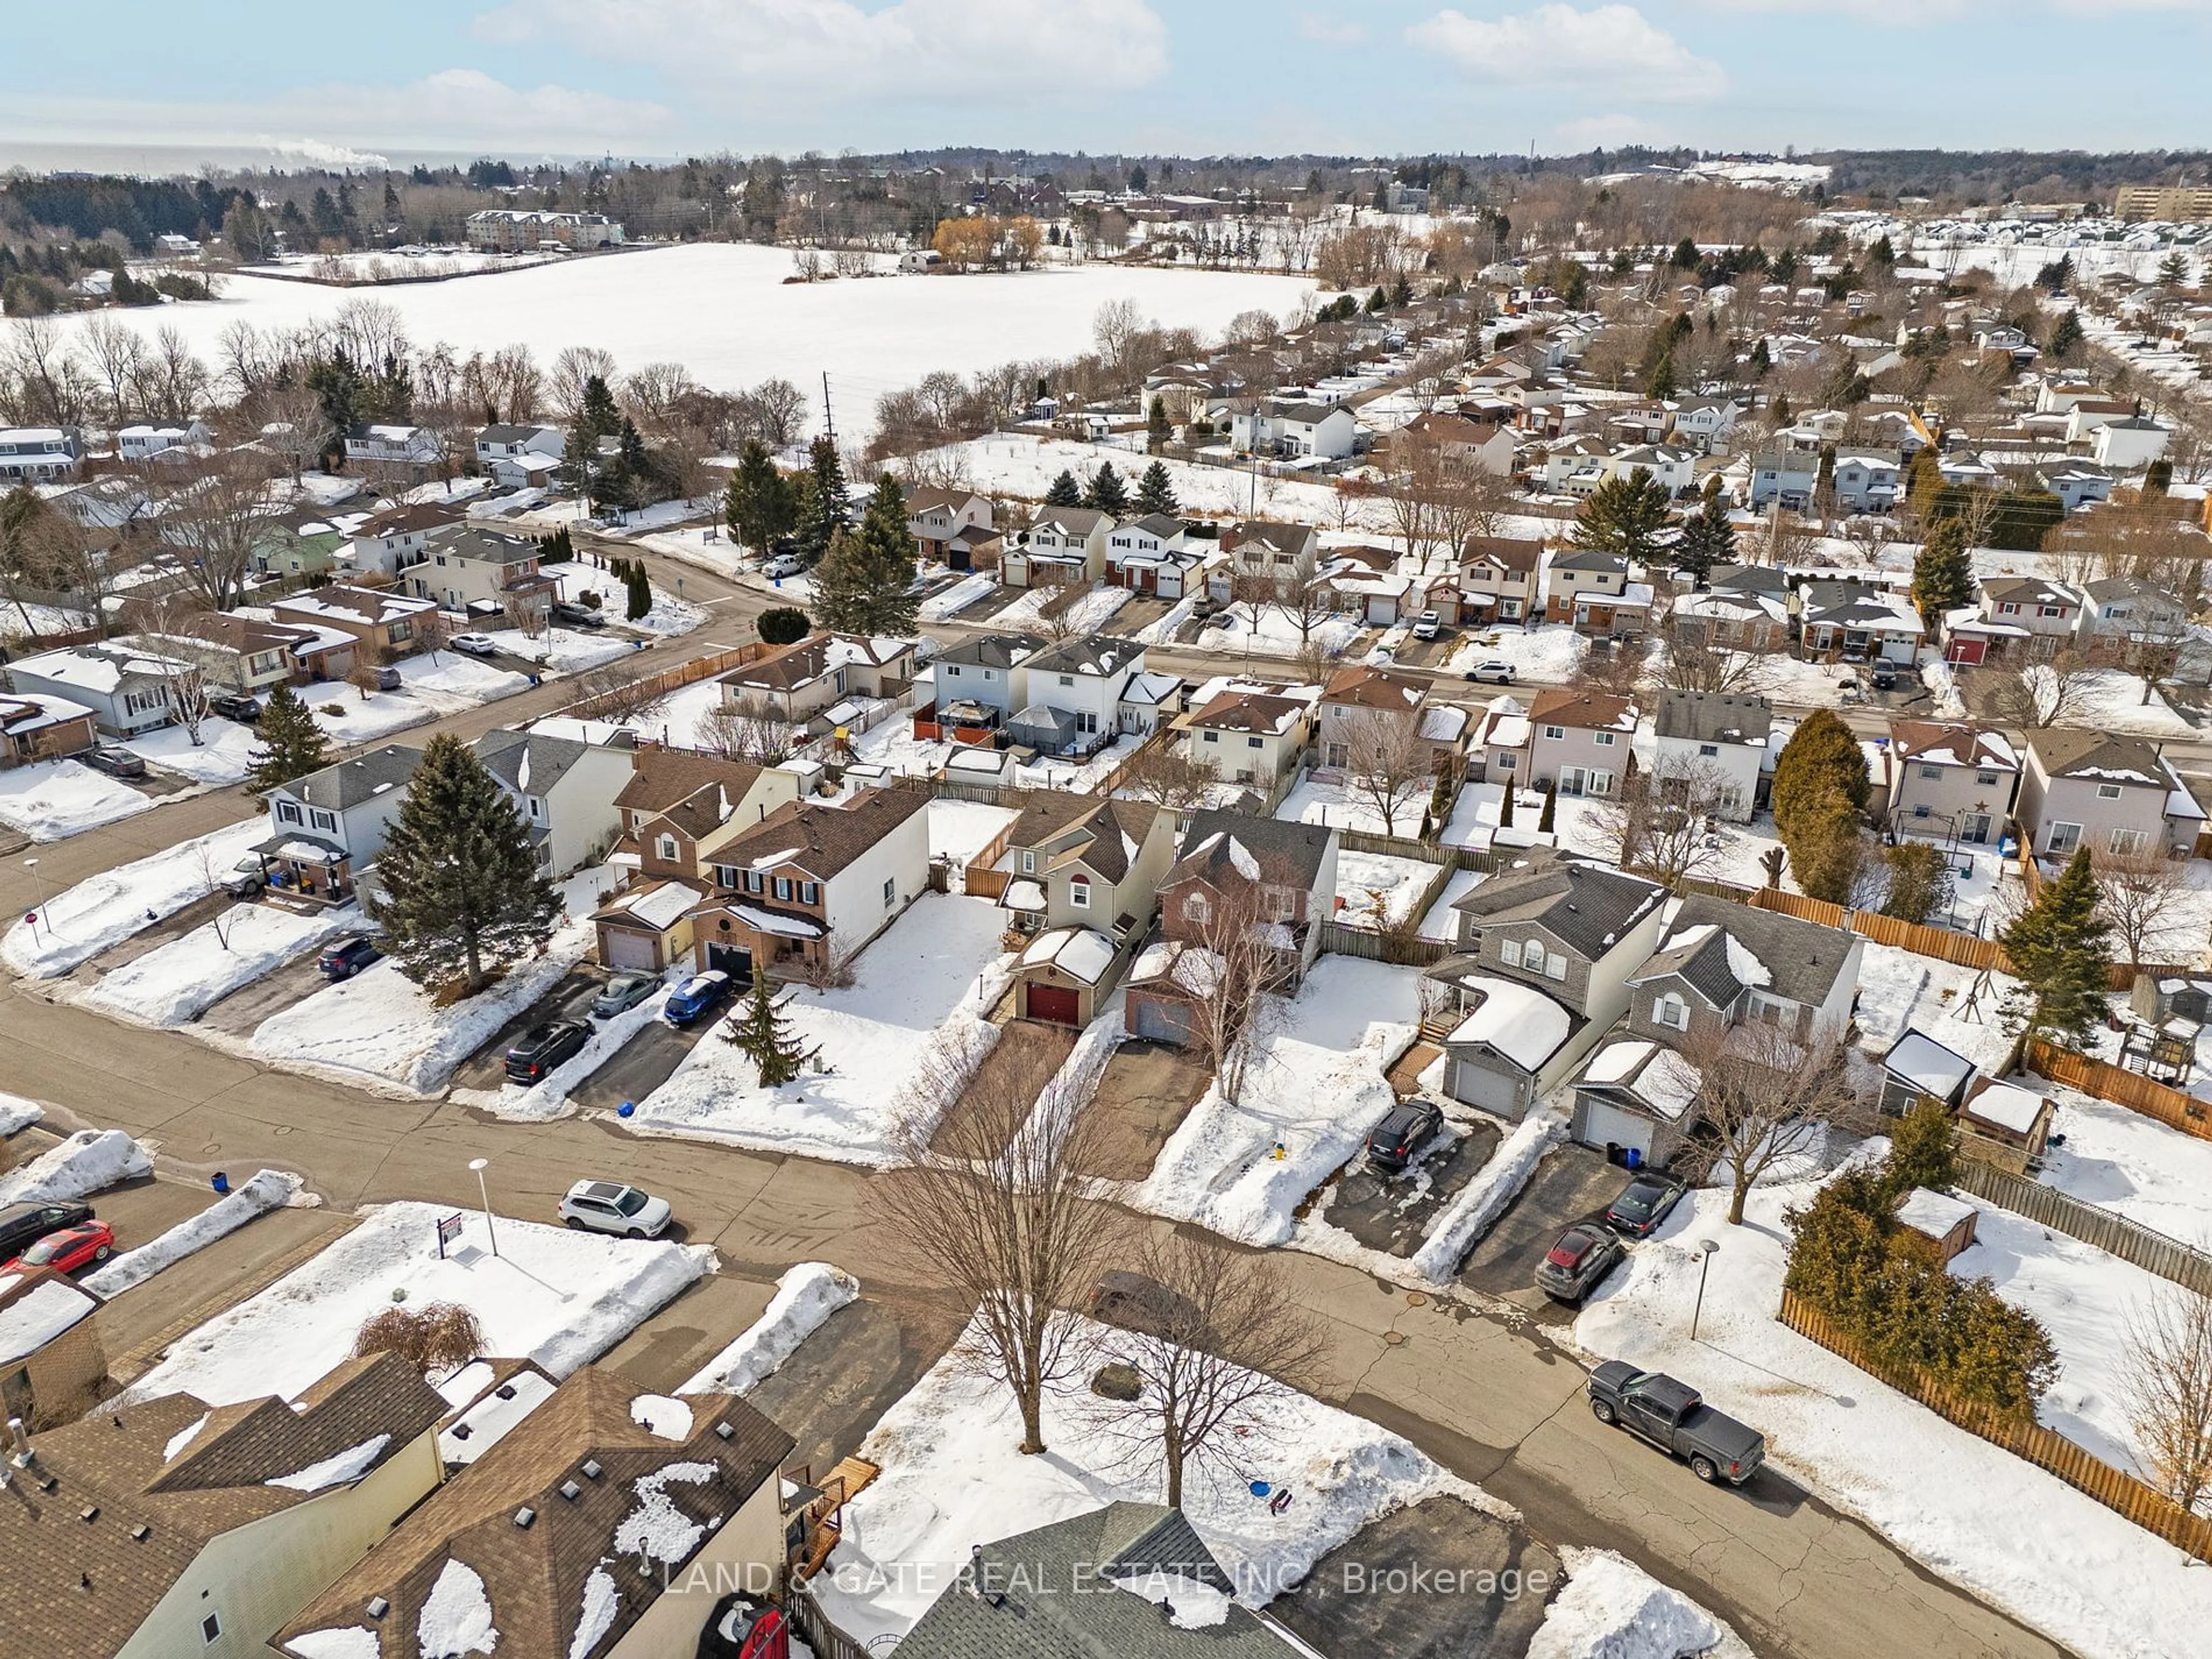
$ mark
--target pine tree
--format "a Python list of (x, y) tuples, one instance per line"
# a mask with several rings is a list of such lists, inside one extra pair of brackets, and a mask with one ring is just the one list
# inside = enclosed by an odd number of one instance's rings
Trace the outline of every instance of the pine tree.
[[(1826, 799), (1832, 792), (1854, 813), (1863, 811), (1871, 791), (1868, 763), (1857, 738), (1833, 710), (1822, 708), (1814, 711), (1799, 726), (1778, 756), (1771, 797), (1778, 832), (1786, 844), (1793, 839), (1793, 828), (1815, 826), (1835, 816), (1835, 807)], [(1793, 848), (1793, 861), (1802, 866)]]
[(1501, 829), (1513, 828), (1517, 790), (1516, 778), (1510, 775), (1505, 779), (1501, 799), (1498, 823)]
[(1391, 304), (1395, 307), (1402, 309), (1413, 304), (1413, 294), (1408, 276), (1401, 271), (1395, 281), (1391, 290)]
[(1170, 477), (1163, 462), (1156, 460), (1148, 466), (1139, 480), (1135, 501), (1136, 509), (1140, 515), (1159, 514), (1173, 517), (1180, 513), (1180, 506)]
[(743, 545), (765, 555), (777, 538), (791, 532), (794, 520), (795, 505), (792, 488), (776, 468), (765, 445), (757, 439), (747, 441), (726, 489), (725, 514), (730, 534)]
[(1660, 400), (1674, 398), (1678, 389), (1673, 352), (1669, 350), (1661, 354), (1644, 379), (1641, 390), (1645, 397)]
[(641, 562), (631, 562), (627, 577), (625, 619), (635, 623), (647, 615), (653, 605), (653, 598), (647, 573)]
[(1907, 460), (1901, 482), (1905, 501), (1924, 524), (1932, 519), (1935, 502), (1944, 487), (1936, 455), (1931, 447), (1917, 449)]
[(757, 974), (745, 1003), (726, 1021), (720, 1035), (753, 1060), (761, 1086), (773, 1089), (797, 1079), (811, 1053), (794, 1033), (764, 974)]
[(1766, 337), (1763, 334), (1755, 343), (1747, 362), (1753, 380), (1764, 378), (1771, 369), (1771, 352)]
[(1147, 448), (1156, 453), (1166, 446), (1172, 435), (1172, 426), (1164, 404), (1164, 397), (1156, 393), (1151, 403), (1147, 421)]
[(495, 967), (523, 956), (549, 939), (562, 913), (559, 898), (542, 872), (526, 824), (512, 800), (467, 745), (453, 735), (440, 734), (426, 746), (377, 863), (384, 895), (374, 909), (383, 927), (386, 949), (409, 977), (427, 987), (459, 979), (470, 994), (483, 988)]
[(1685, 235), (1676, 246), (1671, 257), (1671, 263), (1680, 270), (1693, 270), (1698, 267), (1699, 261), (1698, 250), (1692, 239)]
[(850, 522), (848, 490), (841, 458), (826, 434), (815, 439), (810, 450), (809, 489), (802, 490), (798, 507), (795, 532), (802, 556), (811, 563), (825, 556), (836, 532)]
[(1705, 581), (1715, 565), (1732, 562), (1736, 556), (1735, 534), (1727, 507), (1718, 494), (1707, 494), (1698, 512), (1686, 519), (1675, 552), (1675, 565), (1701, 584)]
[(879, 480), (859, 525), (842, 531), (815, 573), (815, 619), (824, 629), (867, 635), (902, 635), (915, 627), (918, 603), (911, 589), (915, 577), (916, 544), (908, 527), (905, 499), (896, 479), (885, 473)]
[(1054, 507), (1077, 507), (1082, 505), (1084, 495), (1083, 488), (1071, 470), (1063, 470), (1048, 488), (1045, 498), (1045, 505)]
[(1102, 464), (1085, 492), (1083, 505), (1110, 514), (1118, 519), (1127, 514), (1129, 501), (1125, 482), (1109, 460)]
[(1558, 799), (1556, 782), (1548, 779), (1544, 785), (1542, 806), (1540, 811), (1538, 829), (1540, 833), (1550, 833), (1555, 831)]
[(1668, 491), (1645, 469), (1637, 468), (1626, 476), (1609, 478), (1591, 495), (1578, 513), (1572, 538), (1577, 548), (1617, 555), (1635, 562), (1647, 561), (1656, 551), (1655, 534), (1666, 524), (1668, 510)]
[(2064, 361), (2081, 346), (2084, 337), (2077, 313), (2069, 308), (2058, 319), (2051, 331), (2046, 342), (2046, 355), (2055, 360)]
[(2000, 937), (2022, 987), (2004, 1009), (2006, 1025), (2069, 1048), (2079, 1048), (2108, 1017), (2108, 923), (2098, 915), (2099, 892), (2087, 844), (2078, 848), (2062, 876), (2045, 885), (2034, 903)]
[(248, 789), (261, 793), (330, 765), (332, 758), (326, 737), (307, 708), (289, 684), (280, 683), (272, 689), (255, 731), (256, 738), (245, 781)]
[(1943, 614), (1973, 602), (1975, 586), (1967, 546), (1967, 532), (1964, 520), (1954, 516), (1936, 520), (1928, 529), (1924, 544), (1915, 559), (1911, 594), (1914, 604), (1932, 632)]
[(1378, 286), (1373, 290), (1365, 306), (1366, 312), (1370, 314), (1380, 314), (1388, 309), (1388, 297), (1383, 289)]

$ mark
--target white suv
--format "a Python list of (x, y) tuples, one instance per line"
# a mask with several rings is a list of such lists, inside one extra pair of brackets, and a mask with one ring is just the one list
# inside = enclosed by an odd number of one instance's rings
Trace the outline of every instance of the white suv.
[(670, 1225), (673, 1212), (668, 1203), (629, 1185), (612, 1182), (587, 1180), (576, 1182), (562, 1200), (557, 1212), (567, 1225), (640, 1239), (657, 1237)]

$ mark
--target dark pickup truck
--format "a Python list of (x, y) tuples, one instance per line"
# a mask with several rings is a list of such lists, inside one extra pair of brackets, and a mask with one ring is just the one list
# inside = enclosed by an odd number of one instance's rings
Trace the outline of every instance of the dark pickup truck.
[(1753, 1430), (1704, 1405), (1698, 1391), (1664, 1374), (1641, 1371), (1626, 1362), (1602, 1363), (1589, 1377), (1588, 1390), (1593, 1413), (1601, 1423), (1623, 1427), (1686, 1460), (1699, 1480), (1741, 1486), (1752, 1477), (1764, 1459), (1764, 1438)]

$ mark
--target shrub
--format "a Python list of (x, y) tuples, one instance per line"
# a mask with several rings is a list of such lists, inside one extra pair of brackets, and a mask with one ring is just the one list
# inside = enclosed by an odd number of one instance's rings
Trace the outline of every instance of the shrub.
[(372, 1316), (359, 1328), (353, 1351), (355, 1358), (385, 1352), (397, 1353), (424, 1376), (449, 1372), (476, 1358), (483, 1347), (483, 1333), (474, 1313), (464, 1305), (433, 1302), (414, 1310), (398, 1306)]
[(810, 623), (805, 612), (797, 607), (780, 606), (763, 611), (758, 619), (757, 627), (761, 639), (768, 644), (780, 646), (793, 643), (804, 638), (810, 630)]

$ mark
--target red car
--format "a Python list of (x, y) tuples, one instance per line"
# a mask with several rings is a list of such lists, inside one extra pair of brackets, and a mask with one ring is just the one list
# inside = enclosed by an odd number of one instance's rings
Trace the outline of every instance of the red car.
[(94, 1219), (50, 1233), (0, 1268), (0, 1272), (44, 1267), (67, 1273), (107, 1260), (114, 1250), (114, 1237), (109, 1223)]

